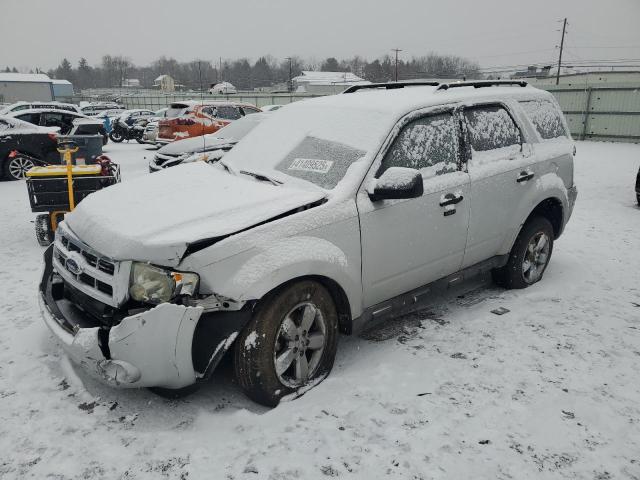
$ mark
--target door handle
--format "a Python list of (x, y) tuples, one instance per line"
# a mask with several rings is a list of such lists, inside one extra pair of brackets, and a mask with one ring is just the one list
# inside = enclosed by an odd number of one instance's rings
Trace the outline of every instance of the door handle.
[(516, 180), (516, 182), (521, 183), (532, 179), (535, 175), (533, 172), (529, 171), (521, 171), (519, 175)]
[(439, 205), (443, 207), (456, 204), (461, 202), (464, 198), (463, 195), (457, 195), (453, 193), (448, 193), (443, 195), (442, 194)]

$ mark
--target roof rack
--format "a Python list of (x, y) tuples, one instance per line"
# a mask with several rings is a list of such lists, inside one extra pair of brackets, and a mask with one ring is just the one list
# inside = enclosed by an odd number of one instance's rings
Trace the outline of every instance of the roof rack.
[(378, 83), (358, 85), (354, 85), (350, 87), (343, 91), (343, 94), (352, 93), (360, 90), (367, 89), (374, 89), (383, 88), (388, 90), (393, 89), (398, 89), (406, 87), (415, 86), (438, 86), (441, 84), (437, 82), (425, 82), (418, 81), (414, 82), (398, 82)]
[(511, 85), (516, 86), (525, 87), (529, 84), (525, 81), (521, 80), (488, 80), (484, 81), (466, 81), (454, 83), (445, 83), (439, 84), (437, 90), (448, 90), (449, 88), (466, 87), (482, 88), (485, 87), (505, 85)]

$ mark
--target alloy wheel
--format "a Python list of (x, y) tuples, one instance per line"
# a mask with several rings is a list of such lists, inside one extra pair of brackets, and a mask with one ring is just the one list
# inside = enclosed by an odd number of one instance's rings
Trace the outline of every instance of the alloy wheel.
[(310, 302), (305, 302), (295, 306), (283, 319), (276, 336), (274, 352), (274, 364), (276, 375), (282, 384), (292, 388), (297, 388), (307, 383), (314, 375), (322, 358), (326, 343), (326, 323), (321, 311), (317, 306)]
[(544, 232), (538, 232), (532, 237), (527, 246), (522, 265), (522, 274), (526, 283), (530, 284), (534, 283), (540, 279), (543, 273), (549, 258), (550, 242), (548, 235)]
[(8, 167), (8, 170), (11, 176), (15, 179), (21, 179), (25, 178), (27, 171), (35, 166), (32, 160), (21, 156), (17, 156), (10, 160)]

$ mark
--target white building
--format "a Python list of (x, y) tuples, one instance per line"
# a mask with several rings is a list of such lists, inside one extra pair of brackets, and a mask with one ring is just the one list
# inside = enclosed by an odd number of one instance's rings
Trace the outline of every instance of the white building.
[(174, 79), (168, 75), (164, 74), (157, 77), (154, 81), (153, 87), (165, 92), (171, 92), (175, 91), (176, 85)]
[(292, 78), (294, 90), (301, 93), (326, 94), (334, 94), (342, 92), (347, 88), (353, 85), (364, 84), (368, 84), (372, 83), (361, 78), (350, 72), (333, 72), (311, 71), (303, 71), (302, 75)]
[(0, 73), (0, 102), (9, 103), (20, 101), (50, 101), (54, 100), (53, 82), (47, 75), (43, 74), (2, 73)]
[(74, 91), (72, 83), (70, 81), (61, 79), (52, 79), (54, 99), (58, 100), (62, 100), (69, 99), (74, 96)]

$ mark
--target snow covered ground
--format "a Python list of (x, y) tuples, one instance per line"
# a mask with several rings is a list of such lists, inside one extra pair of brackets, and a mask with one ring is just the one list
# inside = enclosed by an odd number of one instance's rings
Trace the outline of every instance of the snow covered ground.
[[(485, 285), (462, 296), (439, 299), (430, 309), (405, 317), (362, 338), (342, 338), (334, 371), (323, 383), (299, 399), (268, 410), (245, 399), (224, 370), (192, 396), (179, 400), (165, 400), (146, 390), (126, 391), (104, 387), (75, 371), (40, 319), (35, 296), (43, 249), (37, 245), (24, 182), (0, 182), (0, 469), (1, 479), (299, 479), (324, 478), (481, 479), (535, 478), (640, 479), (640, 210), (635, 204), (633, 185), (640, 160), (640, 145), (579, 142), (576, 165), (577, 205), (564, 236), (556, 243), (551, 263), (542, 282), (524, 291), (507, 291)], [(104, 150), (122, 165), (124, 180), (147, 173), (146, 148), (136, 144), (108, 145)], [(502, 305), (511, 311), (500, 317), (489, 312)]]

